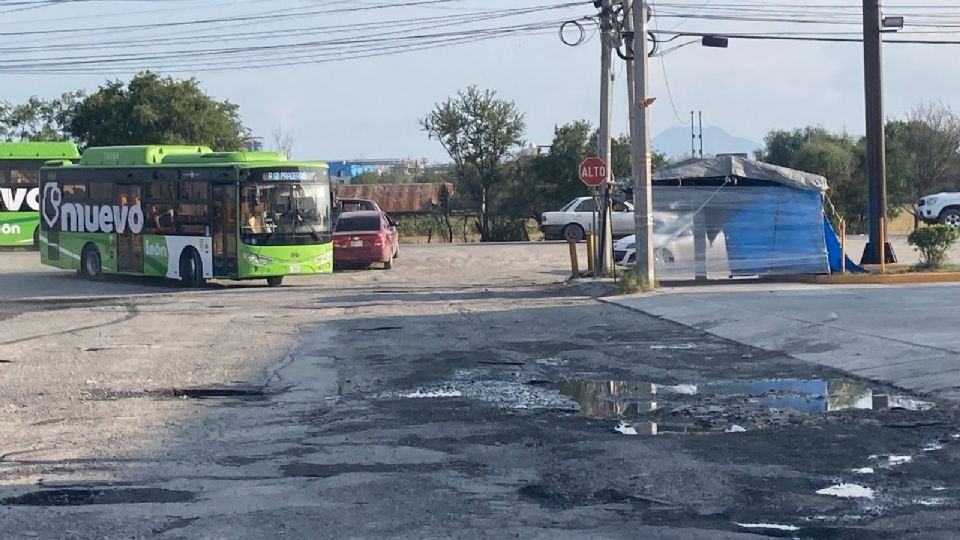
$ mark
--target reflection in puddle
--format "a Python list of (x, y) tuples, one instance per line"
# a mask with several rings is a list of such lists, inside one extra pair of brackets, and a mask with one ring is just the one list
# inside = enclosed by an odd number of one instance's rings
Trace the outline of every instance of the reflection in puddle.
[(691, 384), (665, 385), (635, 381), (567, 381), (556, 384), (558, 390), (578, 403), (583, 415), (597, 418), (638, 416), (658, 409), (658, 398), (662, 401), (678, 400), (685, 396), (705, 396), (727, 398), (744, 398), (748, 403), (771, 409), (786, 410), (808, 413), (820, 413), (856, 409), (863, 410), (895, 408), (916, 411), (929, 410), (934, 404), (907, 397), (875, 394), (870, 387), (847, 381), (784, 379), (767, 379), (765, 380), (712, 382), (698, 385)]
[(558, 391), (574, 400), (579, 406), (581, 415), (596, 418), (619, 417), (636, 417), (657, 409), (657, 402), (650, 398), (657, 394), (657, 385), (647, 383), (620, 381), (570, 381), (556, 384)]

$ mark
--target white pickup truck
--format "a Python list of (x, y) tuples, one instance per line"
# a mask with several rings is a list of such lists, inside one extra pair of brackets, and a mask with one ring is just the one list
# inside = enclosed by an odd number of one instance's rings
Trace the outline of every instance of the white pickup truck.
[(945, 192), (924, 197), (919, 200), (917, 204), (917, 214), (921, 220), (929, 224), (934, 224), (938, 223), (948, 225), (955, 227), (960, 227), (960, 193), (952, 192)]
[[(595, 207), (594, 199), (590, 197), (579, 197), (569, 202), (559, 211), (542, 213), (540, 229), (547, 239), (559, 239), (578, 242), (584, 239), (588, 233), (592, 233)], [(620, 237), (632, 234), (635, 230), (633, 205), (628, 202), (613, 201), (612, 221), (613, 237)]]

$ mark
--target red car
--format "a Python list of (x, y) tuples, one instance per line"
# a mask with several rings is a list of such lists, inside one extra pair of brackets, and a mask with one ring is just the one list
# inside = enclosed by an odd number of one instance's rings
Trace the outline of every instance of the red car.
[(376, 211), (343, 212), (338, 218), (333, 235), (334, 253), (334, 261), (337, 266), (352, 265), (361, 265), (368, 266), (375, 263), (382, 263), (385, 269), (392, 268), (393, 259), (399, 255), (399, 236), (396, 226), (385, 213)]

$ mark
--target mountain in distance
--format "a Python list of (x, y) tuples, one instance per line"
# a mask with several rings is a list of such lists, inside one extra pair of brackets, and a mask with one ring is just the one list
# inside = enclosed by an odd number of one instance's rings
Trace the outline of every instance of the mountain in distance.
[[(734, 153), (746, 153), (752, 157), (754, 151), (763, 147), (763, 145), (750, 140), (732, 135), (718, 127), (704, 128), (703, 137), (703, 150), (705, 156), (710, 155)], [(652, 140), (653, 149), (666, 155), (668, 159), (690, 155), (691, 145), (691, 132), (689, 127), (677, 126), (663, 131)], [(699, 140), (697, 140), (697, 149), (699, 152)]]

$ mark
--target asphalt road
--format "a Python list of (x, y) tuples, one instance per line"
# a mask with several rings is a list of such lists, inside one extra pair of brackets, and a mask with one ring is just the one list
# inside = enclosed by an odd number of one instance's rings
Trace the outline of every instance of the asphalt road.
[(293, 280), (280, 290), (252, 284), (215, 283), (205, 291), (184, 291), (173, 285), (136, 279), (88, 283), (68, 274), (42, 270), (28, 254), (0, 254), (0, 447), (0, 538), (746, 538), (778, 536), (809, 538), (953, 538), (960, 527), (960, 429), (953, 401), (918, 402), (915, 395), (782, 354), (756, 349), (631, 309), (597, 301), (589, 288), (559, 284), (566, 276), (566, 245), (404, 247), (394, 270), (360, 271)]

